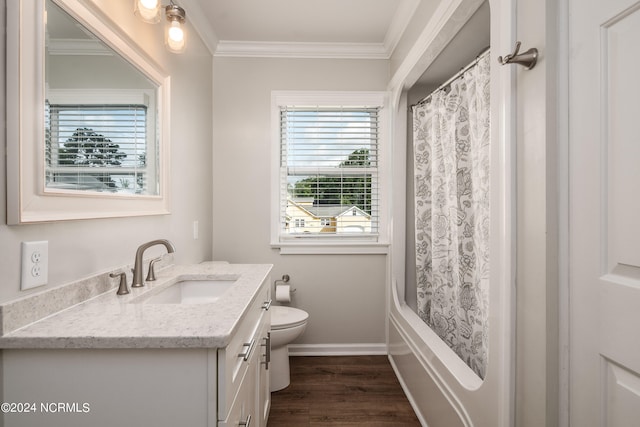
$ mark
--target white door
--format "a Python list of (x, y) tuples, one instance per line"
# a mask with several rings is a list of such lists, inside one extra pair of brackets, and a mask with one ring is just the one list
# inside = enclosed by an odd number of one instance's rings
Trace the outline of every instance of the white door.
[(569, 407), (570, 425), (576, 427), (601, 426), (617, 427), (640, 426), (640, 131), (640, 3), (636, 0), (605, 0), (597, 1), (569, 0), (569, 135), (570, 181), (569, 185), (570, 215), (569, 233), (570, 315), (570, 358)]

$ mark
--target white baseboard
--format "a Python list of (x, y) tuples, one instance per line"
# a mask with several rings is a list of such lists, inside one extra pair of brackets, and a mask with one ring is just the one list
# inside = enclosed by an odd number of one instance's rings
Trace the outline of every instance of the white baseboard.
[(388, 355), (386, 343), (367, 343), (365, 344), (289, 344), (289, 356), (336, 356), (375, 355)]

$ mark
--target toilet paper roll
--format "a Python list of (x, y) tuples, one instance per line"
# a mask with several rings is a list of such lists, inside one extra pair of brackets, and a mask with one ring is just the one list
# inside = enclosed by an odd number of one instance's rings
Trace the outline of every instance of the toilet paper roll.
[(291, 301), (291, 290), (289, 285), (277, 285), (276, 288), (276, 301), (281, 302), (287, 302), (287, 303)]

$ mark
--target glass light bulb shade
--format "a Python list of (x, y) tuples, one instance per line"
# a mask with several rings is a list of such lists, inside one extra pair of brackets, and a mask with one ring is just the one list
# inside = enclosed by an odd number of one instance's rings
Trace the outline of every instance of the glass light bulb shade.
[(166, 45), (169, 50), (176, 53), (181, 53), (184, 49), (186, 45), (186, 35), (183, 28), (182, 24), (177, 20), (173, 20), (167, 25), (166, 38)]
[(157, 0), (135, 0), (134, 7), (134, 12), (139, 18), (145, 22), (153, 24), (160, 22), (161, 15), (160, 2)]
[(138, 0), (141, 5), (148, 9), (154, 9), (158, 7), (159, 5), (159, 1), (157, 0)]
[(173, 21), (170, 25), (170, 27), (168, 31), (168, 34), (169, 40), (178, 43), (182, 42), (184, 39), (184, 32), (179, 22), (175, 21)]

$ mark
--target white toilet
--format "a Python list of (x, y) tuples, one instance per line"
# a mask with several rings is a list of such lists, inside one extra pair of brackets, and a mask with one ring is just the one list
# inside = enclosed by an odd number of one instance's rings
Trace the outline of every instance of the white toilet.
[(271, 362), (269, 367), (270, 375), (270, 392), (277, 391), (286, 388), (290, 382), (290, 374), (288, 348), (288, 344), (290, 343), (303, 333), (307, 325), (308, 313), (302, 310), (296, 308), (284, 306), (272, 306), (270, 310), (271, 312), (271, 328), (270, 332), (271, 342)]

